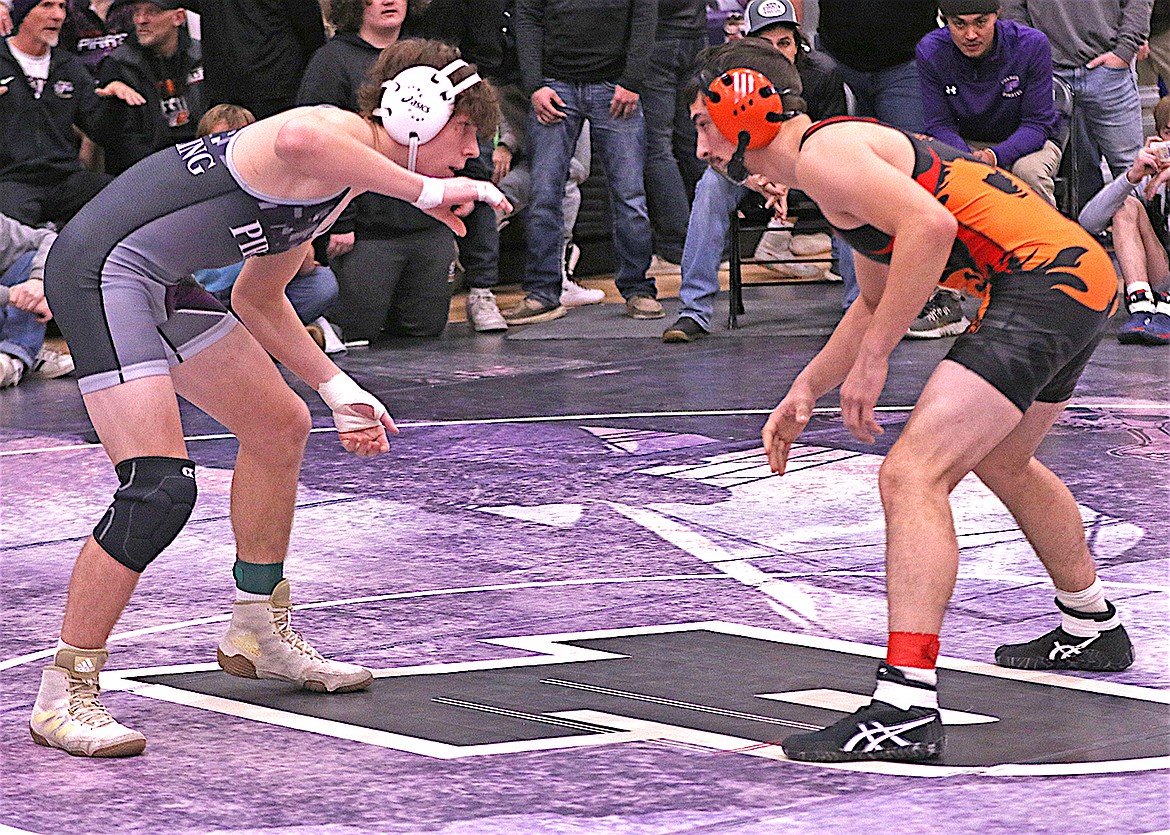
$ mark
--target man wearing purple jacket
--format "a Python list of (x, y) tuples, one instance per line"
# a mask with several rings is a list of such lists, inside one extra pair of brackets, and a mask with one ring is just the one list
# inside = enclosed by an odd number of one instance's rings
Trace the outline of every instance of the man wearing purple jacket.
[(1060, 119), (1053, 104), (1053, 75), (1050, 43), (1044, 33), (1012, 21), (999, 19), (999, 0), (940, 0), (939, 5), (947, 26), (922, 38), (916, 51), (924, 115), (924, 133), (961, 150), (970, 151), (988, 163), (1011, 171), (1031, 186), (1050, 203), (1054, 204), (1054, 177), (1061, 162), (1061, 150), (1053, 140)]

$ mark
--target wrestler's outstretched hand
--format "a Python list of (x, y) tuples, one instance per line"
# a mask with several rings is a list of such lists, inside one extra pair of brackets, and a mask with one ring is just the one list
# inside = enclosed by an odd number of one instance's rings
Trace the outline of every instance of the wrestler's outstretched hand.
[(772, 471), (780, 476), (784, 474), (792, 445), (809, 422), (816, 401), (809, 392), (794, 384), (785, 397), (772, 412), (762, 431), (763, 445)]
[(448, 178), (427, 178), (422, 192), (413, 205), (447, 225), (460, 237), (466, 235), (466, 228), (461, 219), (473, 210), (475, 202), (484, 202), (491, 206), (499, 213), (511, 214), (513, 207), (501, 191), (490, 182), (462, 177)]
[(361, 457), (371, 457), (387, 452), (390, 448), (387, 433), (397, 434), (398, 430), (383, 404), (371, 394), (363, 389), (343, 372), (339, 372), (334, 377), (319, 386), (318, 392), (327, 405), (331, 408), (341, 444), (349, 452)]
[[(388, 433), (397, 435), (398, 431), (388, 413), (383, 413), (378, 426), (361, 429), (337, 432), (339, 439), (344, 449), (360, 458), (373, 457), (388, 452), (390, 448)], [(372, 413), (372, 407), (362, 404), (351, 407), (356, 411), (367, 411)]]
[(841, 408), (843, 422), (853, 437), (866, 443), (874, 443), (878, 435), (884, 434), (884, 429), (876, 422), (875, 411), (877, 401), (884, 387), (888, 373), (888, 359), (859, 357), (840, 388)]

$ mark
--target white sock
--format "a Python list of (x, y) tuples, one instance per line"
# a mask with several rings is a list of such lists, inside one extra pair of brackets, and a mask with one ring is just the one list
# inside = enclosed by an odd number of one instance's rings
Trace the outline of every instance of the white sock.
[(266, 602), (271, 599), (271, 595), (256, 594), (250, 593), (237, 588), (236, 591), (236, 602)]
[(1155, 294), (1156, 299), (1155, 308), (1155, 313), (1166, 315), (1170, 315), (1170, 294), (1160, 292)]
[(922, 687), (892, 681), (878, 679), (872, 698), (893, 705), (903, 711), (915, 707), (938, 708), (937, 681), (937, 673), (935, 669), (930, 669), (889, 665), (902, 673), (908, 681), (928, 686)]
[[(1110, 610), (1101, 581), (1097, 578), (1089, 587), (1078, 592), (1069, 592), (1056, 589), (1056, 596), (1059, 602), (1070, 609), (1088, 614), (1100, 614)], [(1105, 621), (1088, 617), (1081, 617), (1062, 611), (1061, 627), (1067, 633), (1076, 637), (1089, 638), (1095, 637), (1102, 632), (1116, 628), (1121, 625), (1120, 617), (1116, 612)]]
[(1125, 289), (1127, 310), (1130, 314), (1141, 313), (1153, 314), (1155, 310), (1155, 298), (1150, 284), (1145, 281), (1135, 281), (1127, 284)]

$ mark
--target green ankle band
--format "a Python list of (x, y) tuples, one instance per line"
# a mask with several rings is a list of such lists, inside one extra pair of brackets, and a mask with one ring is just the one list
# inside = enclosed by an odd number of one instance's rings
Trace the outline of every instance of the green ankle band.
[(237, 558), (234, 565), (233, 572), (237, 588), (250, 594), (265, 595), (271, 595), (283, 577), (283, 562), (268, 564), (258, 564), (246, 562)]

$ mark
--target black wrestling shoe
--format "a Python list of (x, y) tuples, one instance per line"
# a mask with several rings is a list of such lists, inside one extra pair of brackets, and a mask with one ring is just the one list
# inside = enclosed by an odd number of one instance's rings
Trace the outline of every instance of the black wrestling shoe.
[(915, 707), (903, 710), (884, 702), (874, 700), (868, 705), (834, 724), (819, 731), (791, 736), (782, 741), (782, 748), (788, 759), (813, 762), (842, 762), (868, 760), (903, 761), (923, 761), (937, 758), (943, 753), (944, 733), (939, 711), (933, 708)]
[[(1060, 626), (1029, 643), (1001, 645), (995, 652), (995, 660), (998, 665), (1017, 669), (1040, 670), (1070, 670), (1104, 672), (1115, 672), (1127, 669), (1134, 661), (1133, 645), (1123, 626), (1119, 625), (1091, 637), (1072, 636)], [(1116, 617), (1116, 608), (1110, 602), (1105, 613), (1087, 613), (1070, 610), (1057, 601), (1058, 608), (1082, 620), (1102, 622)]]

